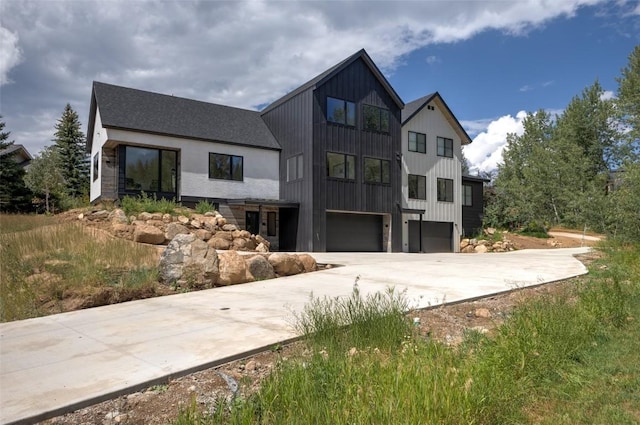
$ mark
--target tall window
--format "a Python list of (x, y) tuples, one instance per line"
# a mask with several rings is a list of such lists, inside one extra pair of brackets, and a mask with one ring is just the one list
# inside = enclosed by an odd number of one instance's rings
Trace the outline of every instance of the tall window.
[(437, 137), (437, 155), (443, 157), (448, 157), (453, 158), (453, 140), (451, 139), (441, 137)]
[(454, 199), (453, 194), (453, 180), (451, 179), (437, 178), (437, 200), (444, 202), (453, 202)]
[(389, 110), (375, 106), (369, 105), (363, 105), (364, 125), (364, 129), (367, 130), (378, 131), (388, 133), (389, 131)]
[(408, 192), (409, 198), (414, 199), (419, 199), (426, 200), (426, 176), (408, 174)]
[(177, 156), (177, 152), (173, 151), (127, 146), (126, 145), (125, 150), (125, 190), (159, 192), (176, 193)]
[(364, 158), (364, 181), (367, 183), (377, 183), (390, 184), (390, 161), (372, 158)]
[(472, 206), (473, 204), (473, 198), (472, 196), (473, 190), (472, 186), (467, 184), (463, 184), (462, 187), (462, 205), (465, 206)]
[(231, 155), (214, 153), (209, 153), (209, 178), (214, 179), (219, 179), (241, 181), (243, 180), (243, 157)]
[(303, 178), (303, 156), (304, 155), (300, 154), (287, 159), (287, 182), (292, 181), (299, 180)]
[(413, 132), (409, 131), (408, 134), (408, 150), (412, 152), (426, 153), (426, 134)]
[(93, 181), (96, 181), (98, 177), (99, 167), (99, 153), (96, 153), (93, 158)]
[(327, 97), (327, 120), (334, 123), (343, 124), (349, 126), (355, 126), (355, 103), (340, 99), (329, 97)]
[(337, 153), (327, 152), (327, 177), (350, 180), (355, 180), (355, 156)]

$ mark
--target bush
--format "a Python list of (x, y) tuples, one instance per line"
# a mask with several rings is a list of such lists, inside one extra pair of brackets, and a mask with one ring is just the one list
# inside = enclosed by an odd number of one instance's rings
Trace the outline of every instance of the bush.
[(538, 221), (532, 220), (527, 223), (518, 233), (523, 235), (536, 237), (541, 238), (549, 238), (548, 231), (547, 227), (542, 223)]
[(143, 212), (153, 213), (174, 214), (179, 206), (175, 201), (162, 198), (158, 200), (155, 195), (153, 197), (149, 197), (144, 191), (139, 196), (133, 197), (125, 196), (121, 201), (121, 207), (127, 216)]
[(214, 205), (205, 200), (202, 200), (197, 203), (195, 207), (195, 211), (200, 214), (204, 214), (208, 212), (212, 212), (216, 211)]

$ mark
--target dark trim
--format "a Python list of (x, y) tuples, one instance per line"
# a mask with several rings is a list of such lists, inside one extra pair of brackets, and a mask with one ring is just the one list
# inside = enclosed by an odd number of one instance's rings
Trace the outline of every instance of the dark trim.
[(488, 179), (478, 176), (463, 175), (462, 178), (462, 182), (464, 183), (465, 181), (476, 182), (481, 182), (486, 183), (490, 182), (490, 179)]
[(403, 126), (422, 110), (427, 104), (437, 97), (441, 101), (445, 108), (447, 112), (453, 119), (456, 124), (463, 135), (466, 136), (467, 142), (466, 144), (464, 140), (462, 140), (462, 145), (468, 144), (472, 143), (472, 140), (466, 131), (462, 126), (458, 120), (439, 93), (440, 92), (436, 92), (431, 95), (428, 95), (419, 107), (410, 115), (401, 121)]

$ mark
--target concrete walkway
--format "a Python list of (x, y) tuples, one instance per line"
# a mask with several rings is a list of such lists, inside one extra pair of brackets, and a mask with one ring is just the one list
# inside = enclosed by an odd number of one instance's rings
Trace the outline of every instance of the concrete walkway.
[(300, 311), (311, 296), (349, 296), (357, 275), (359, 288), (363, 294), (384, 290), (391, 285), (405, 292), (413, 307), (421, 308), (483, 296), (521, 287), (559, 280), (586, 273), (586, 268), (572, 256), (587, 252), (588, 248), (547, 250), (527, 250), (496, 254), (379, 254), (313, 253), (318, 262), (345, 265), (320, 272), (132, 302), (1, 324), (0, 329), (0, 423), (30, 423), (70, 411), (160, 382), (167, 379), (239, 358), (296, 336), (292, 328), (293, 311)]

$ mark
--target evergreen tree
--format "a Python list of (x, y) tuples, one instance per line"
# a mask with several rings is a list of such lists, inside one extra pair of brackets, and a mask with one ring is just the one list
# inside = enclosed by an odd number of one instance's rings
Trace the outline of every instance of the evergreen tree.
[(62, 172), (59, 165), (60, 161), (59, 154), (57, 150), (50, 146), (44, 148), (42, 152), (32, 161), (28, 173), (24, 179), (29, 188), (37, 195), (44, 196), (45, 202), (45, 209), (47, 213), (54, 212), (54, 201), (58, 199), (64, 192), (66, 187)]
[[(16, 151), (0, 155), (0, 211), (15, 212), (24, 211), (30, 208), (30, 193), (24, 182), (24, 178), (25, 172), (22, 166), (16, 162), (15, 157)], [(5, 123), (2, 120), (0, 115), (0, 152), (10, 149), (14, 145), (14, 141), (7, 141), (11, 132), (4, 132)]]
[(60, 170), (65, 183), (65, 195), (72, 197), (77, 197), (84, 196), (88, 193), (89, 185), (89, 164), (85, 150), (85, 137), (81, 129), (81, 125), (77, 114), (68, 103), (67, 104), (61, 118), (55, 126), (56, 130), (54, 140), (54, 149), (58, 152)]

